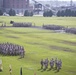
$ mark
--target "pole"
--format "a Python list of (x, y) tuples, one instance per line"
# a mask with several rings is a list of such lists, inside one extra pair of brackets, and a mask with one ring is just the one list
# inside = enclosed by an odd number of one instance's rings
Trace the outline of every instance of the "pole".
[(20, 69), (20, 75), (22, 75), (22, 66)]

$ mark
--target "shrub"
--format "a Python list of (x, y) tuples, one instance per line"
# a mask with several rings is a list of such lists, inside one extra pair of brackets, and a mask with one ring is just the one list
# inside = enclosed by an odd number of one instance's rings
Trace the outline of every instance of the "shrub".
[(76, 15), (76, 11), (75, 10), (67, 9), (65, 10), (58, 11), (56, 15), (59, 17), (61, 16), (64, 17), (64, 16), (68, 17), (72, 16), (75, 17)]
[(59, 17), (61, 16), (61, 12), (59, 10), (57, 13), (58, 18)]
[(11, 9), (10, 9), (8, 14), (11, 16), (15, 16), (16, 15), (15, 10)]
[(50, 9), (49, 11), (44, 11), (43, 16), (46, 17), (52, 17), (53, 13)]
[(3, 12), (0, 8), (0, 16), (3, 15)]
[(26, 11), (25, 9), (24, 16), (33, 16), (33, 12), (31, 11), (30, 13), (27, 9)]

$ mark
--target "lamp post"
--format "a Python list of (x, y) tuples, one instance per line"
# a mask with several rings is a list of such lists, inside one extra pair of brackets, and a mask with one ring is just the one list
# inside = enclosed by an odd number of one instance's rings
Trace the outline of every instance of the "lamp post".
[(2, 70), (2, 60), (0, 58), (0, 73)]

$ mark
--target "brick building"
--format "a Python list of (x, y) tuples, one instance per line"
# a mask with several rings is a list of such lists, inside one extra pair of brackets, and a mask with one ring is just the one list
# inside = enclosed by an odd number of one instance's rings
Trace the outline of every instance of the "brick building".
[(17, 14), (21, 14), (19, 13), (24, 14), (24, 11), (27, 10), (32, 10), (32, 9), (29, 4), (29, 0), (0, 0), (0, 7), (3, 7), (4, 10), (8, 13), (8, 12), (10, 9), (14, 9), (16, 13)]
[(3, 9), (3, 0), (0, 0), (0, 9)]

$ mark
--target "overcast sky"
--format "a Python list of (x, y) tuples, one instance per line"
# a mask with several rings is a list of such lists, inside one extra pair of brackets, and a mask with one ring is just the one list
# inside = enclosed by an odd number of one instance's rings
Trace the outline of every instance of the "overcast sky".
[[(36, 1), (51, 1), (51, 0), (36, 0)], [(71, 1), (71, 0), (60, 0), (60, 1)], [(72, 0), (72, 1), (76, 1), (76, 0)], [(32, 0), (30, 0), (31, 2)], [(59, 0), (57, 0), (58, 2)], [(53, 1), (54, 1), (54, 0)], [(55, 1), (56, 1), (56, 0)]]

